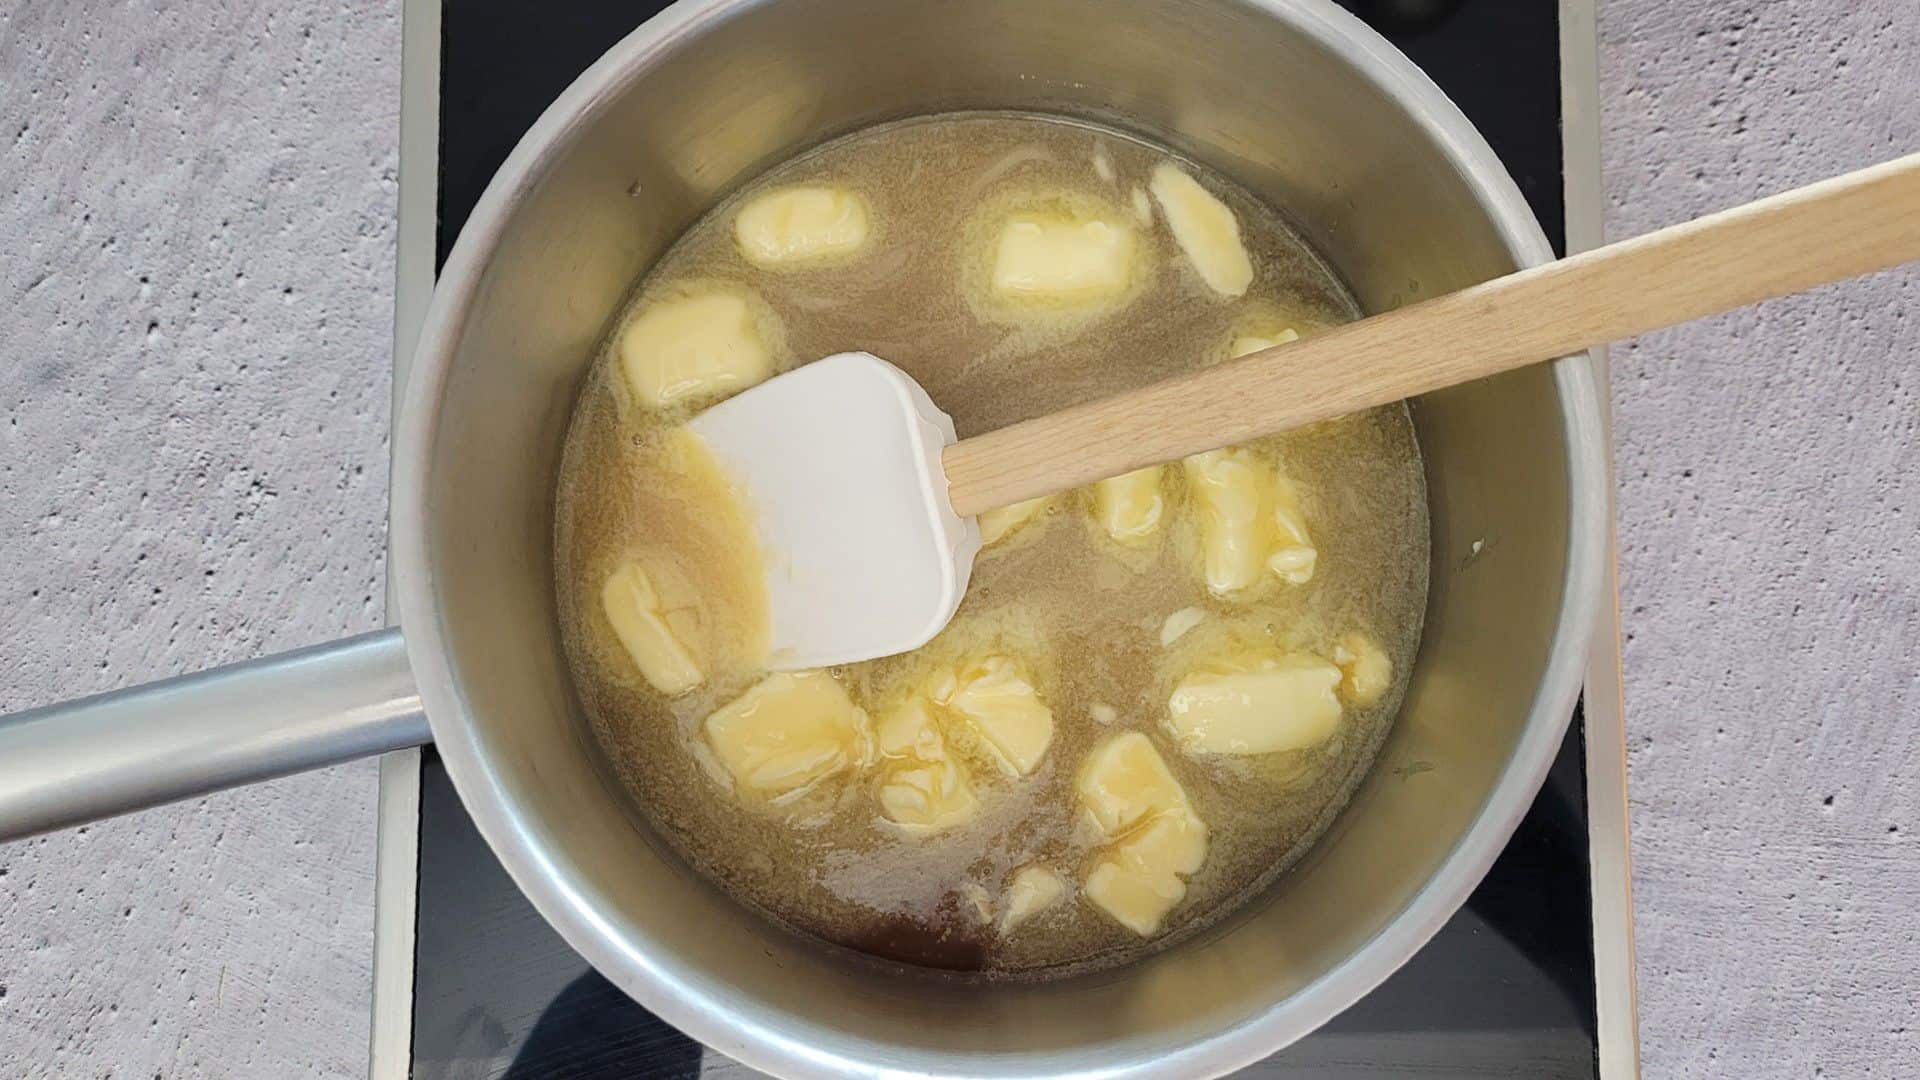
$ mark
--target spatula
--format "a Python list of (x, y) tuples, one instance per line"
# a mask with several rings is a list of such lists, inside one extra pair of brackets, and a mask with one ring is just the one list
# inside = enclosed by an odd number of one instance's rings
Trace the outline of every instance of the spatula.
[(1585, 348), (1920, 258), (1920, 153), (1510, 275), (1129, 392), (959, 441), (951, 420), (908, 374), (866, 352), (834, 355), (782, 374), (713, 407), (690, 422), (752, 507), (765, 560), (770, 622), (769, 667), (780, 670), (822, 667), (903, 652), (925, 644), (945, 626), (961, 602), (980, 543), (975, 514), (1141, 468), (1578, 352)]

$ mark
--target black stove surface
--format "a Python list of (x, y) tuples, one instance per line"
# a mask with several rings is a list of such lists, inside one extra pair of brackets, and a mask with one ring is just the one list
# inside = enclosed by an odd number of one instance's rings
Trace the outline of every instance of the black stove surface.
[[(1370, 995), (1303, 1041), (1245, 1071), (1244, 1076), (1596, 1078), (1595, 992), (1582, 721), (1578, 711), (1547, 782), (1510, 844), (1466, 905), (1420, 953)], [(422, 759), (411, 1071), (416, 1078), (694, 1077), (702, 1072), (703, 1048), (634, 1004), (584, 963), (531, 908), (476, 832), (432, 749)], [(547, 104), (606, 49), (664, 4), (589, 0), (560, 4), (515, 0), (446, 0), (443, 11), (438, 255), (443, 260), (489, 177)], [(1564, 250), (1557, 0), (1342, 0), (1417, 61), (1478, 126), (1515, 178), (1557, 250)]]

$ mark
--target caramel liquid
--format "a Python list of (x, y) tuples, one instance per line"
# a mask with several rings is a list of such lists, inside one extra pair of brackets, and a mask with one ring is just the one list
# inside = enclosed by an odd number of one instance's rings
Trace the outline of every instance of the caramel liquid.
[[(878, 815), (870, 778), (856, 779), (824, 807), (792, 820), (750, 811), (732, 794), (699, 733), (704, 718), (758, 678), (736, 664), (678, 700), (652, 692), (623, 653), (597, 602), (605, 573), (636, 545), (700, 543), (699, 507), (648, 449), (684, 414), (654, 414), (631, 404), (610, 349), (587, 379), (567, 438), (557, 501), (557, 591), (567, 650), (594, 734), (646, 818), (698, 869), (742, 899), (798, 929), (869, 952), (945, 967), (1005, 973), (1066, 971), (1115, 963), (1195, 931), (1283, 871), (1325, 827), (1369, 765), (1398, 707), (1419, 635), (1427, 585), (1428, 529), (1422, 467), (1407, 410), (1397, 405), (1260, 441), (1298, 488), (1319, 559), (1308, 585), (1277, 584), (1248, 603), (1211, 598), (1200, 579), (1179, 467), (1167, 468), (1164, 542), (1144, 552), (1119, 549), (1091, 520), (1085, 491), (1058, 500), (1044, 517), (982, 554), (954, 625), (923, 650), (834, 672), (875, 718), (935, 662), (993, 647), (1021, 659), (1054, 712), (1055, 737), (1039, 770), (1017, 781), (976, 770), (981, 813), (965, 825), (927, 839), (905, 838)], [(849, 135), (772, 169), (694, 225), (640, 283), (627, 314), (664, 290), (706, 279), (751, 287), (777, 320), (779, 367), (851, 349), (875, 352), (914, 375), (968, 436), (1223, 359), (1232, 335), (1290, 324), (1303, 333), (1356, 318), (1357, 308), (1332, 273), (1271, 210), (1191, 161), (1182, 164), (1236, 212), (1257, 273), (1245, 298), (1224, 299), (1205, 288), (1158, 219), (1142, 230), (1144, 285), (1120, 310), (1085, 319), (1064, 311), (1018, 316), (984, 299), (995, 214), (1036, 198), (1068, 198), (1133, 218), (1133, 192), (1170, 153), (1114, 131), (1024, 114), (963, 114), (901, 122)], [(1208, 855), (1158, 937), (1144, 942), (1077, 894), (1004, 940), (972, 914), (967, 896), (977, 887), (997, 904), (1014, 869), (1044, 859), (1077, 883), (1098, 840), (1075, 826), (1074, 770), (1098, 739), (1129, 728), (1151, 737), (1211, 831)], [(1373, 635), (1393, 661), (1395, 684), (1374, 707), (1348, 708), (1335, 737), (1313, 751), (1199, 760), (1181, 753), (1161, 724), (1170, 686), (1199, 657), (1231, 640), (1268, 642), (1329, 656), (1334, 638), (1356, 629)], [(814, 270), (766, 272), (737, 253), (730, 226), (738, 203), (772, 186), (812, 181), (854, 187), (869, 201), (875, 234), (861, 257)], [(1159, 642), (1165, 616), (1195, 605), (1210, 618), (1168, 649)], [(724, 593), (701, 627), (710, 640), (727, 635)]]

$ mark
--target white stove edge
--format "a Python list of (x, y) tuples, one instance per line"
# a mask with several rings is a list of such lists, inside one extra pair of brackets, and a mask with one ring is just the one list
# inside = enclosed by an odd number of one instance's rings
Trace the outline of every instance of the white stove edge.
[[(396, 298), (391, 415), (397, 418), (414, 350), (424, 324), (435, 277), (442, 0), (402, 0), (400, 148), (397, 206)], [(420, 748), (390, 752), (380, 759), (377, 816), (374, 947), (368, 1073), (370, 1080), (408, 1080), (411, 1070), (415, 931), (417, 909), (420, 776)], [(390, 621), (397, 607), (389, 548), (386, 608)]]
[[(1594, 940), (1599, 1073), (1604, 1080), (1638, 1080), (1640, 1067), (1627, 788), (1625, 727), (1612, 443), (1612, 419), (1608, 351), (1602, 346), (1589, 353), (1598, 387), (1606, 442), (1608, 541), (1598, 624), (1590, 648), (1584, 695), (1585, 741)], [(1604, 244), (1598, 69), (1597, 0), (1559, 0), (1564, 196), (1568, 253), (1587, 250)]]
[[(1640, 1069), (1634, 957), (1616, 548), (1610, 537), (1602, 620), (1590, 652), (1585, 694), (1586, 758), (1600, 1075), (1606, 1080), (1638, 1080)], [(442, 0), (403, 0), (402, 64), (393, 410), (396, 415), (433, 286), (439, 132), (439, 82)], [(387, 753), (380, 764), (375, 895), (375, 936), (369, 1080), (408, 1080), (411, 1062), (414, 940), (417, 909), (420, 750)], [(1560, 46), (1567, 243), (1570, 253), (1603, 243), (1596, 11), (1597, 0), (1560, 0)], [(1608, 352), (1597, 348), (1589, 354), (1602, 392), (1603, 428), (1611, 434)], [(396, 606), (388, 580), (387, 611)]]

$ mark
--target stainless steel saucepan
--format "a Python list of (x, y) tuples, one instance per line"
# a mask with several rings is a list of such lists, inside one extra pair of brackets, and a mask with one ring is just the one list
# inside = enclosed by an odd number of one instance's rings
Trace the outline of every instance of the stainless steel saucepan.
[(980, 984), (887, 965), (797, 937), (750, 912), (689, 871), (647, 828), (593, 750), (561, 652), (552, 591), (551, 510), (562, 435), (584, 371), (629, 285), (704, 208), (763, 168), (823, 139), (878, 121), (951, 109), (1037, 109), (1112, 123), (1186, 151), (1288, 212), (1375, 313), (1550, 258), (1549, 246), (1509, 177), (1463, 116), (1416, 67), (1354, 18), (1319, 0), (684, 0), (631, 34), (571, 86), (520, 142), (475, 209), (441, 275), (399, 417), (393, 475), (393, 572), (403, 628), (0, 721), (0, 839), (427, 740), (429, 731), (479, 829), (537, 908), (600, 972), (669, 1022), (742, 1061), (782, 1075), (1197, 1076), (1249, 1063), (1303, 1036), (1371, 989), (1427, 940), (1468, 896), (1528, 806), (1561, 739), (1578, 690), (1602, 553), (1604, 471), (1595, 388), (1583, 363), (1565, 362), (1431, 395), (1413, 404), (1432, 510), (1432, 589), (1411, 690), (1377, 766), (1318, 846), (1264, 895), (1210, 932), (1120, 970), (1041, 984)]

